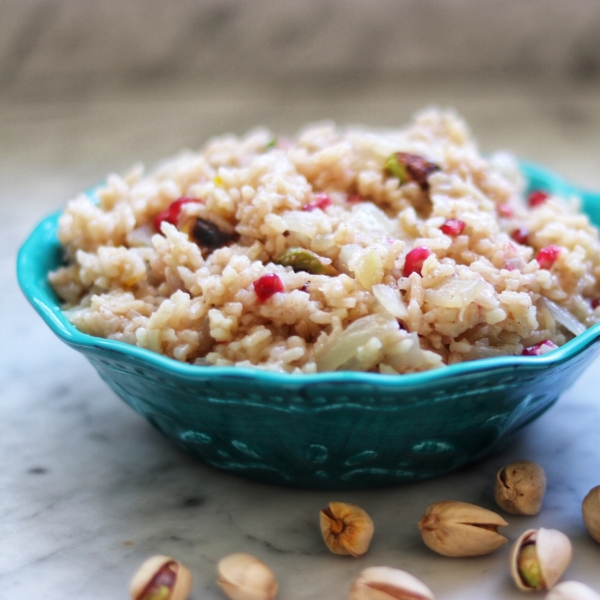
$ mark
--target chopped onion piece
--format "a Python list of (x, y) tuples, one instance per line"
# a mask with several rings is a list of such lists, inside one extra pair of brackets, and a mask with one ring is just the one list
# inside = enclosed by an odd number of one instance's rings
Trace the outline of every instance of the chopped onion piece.
[(127, 244), (131, 247), (152, 247), (152, 236), (156, 234), (153, 224), (145, 224), (136, 228), (127, 234)]
[(381, 315), (368, 315), (357, 320), (339, 334), (331, 336), (320, 349), (316, 358), (317, 367), (319, 372), (326, 371), (334, 371), (343, 366), (356, 356), (360, 348), (364, 346), (373, 338), (378, 338), (384, 347), (390, 342), (399, 331), (399, 326), (395, 319)]
[(558, 305), (554, 302), (544, 297), (540, 297), (540, 304), (549, 310), (555, 320), (576, 336), (587, 330), (586, 326), (577, 319), (565, 308)]
[(397, 319), (405, 319), (408, 315), (408, 310), (401, 297), (399, 290), (391, 287), (389, 285), (379, 284), (372, 287), (373, 294), (384, 308)]
[(425, 298), (428, 303), (437, 306), (448, 308), (462, 308), (474, 301), (477, 296), (486, 288), (486, 284), (480, 280), (464, 280), (456, 278), (452, 278), (439, 287), (425, 290)]
[(352, 257), (361, 252), (363, 247), (358, 244), (348, 244), (341, 247), (339, 258), (339, 263), (342, 268), (348, 270), (348, 265)]
[(355, 272), (356, 278), (362, 287), (368, 290), (381, 281), (383, 277), (383, 262), (376, 249), (371, 248), (360, 257)]

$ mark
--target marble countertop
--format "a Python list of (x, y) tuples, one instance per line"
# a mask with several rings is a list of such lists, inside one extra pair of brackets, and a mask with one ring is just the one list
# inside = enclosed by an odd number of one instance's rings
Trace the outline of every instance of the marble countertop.
[[(537, 517), (508, 517), (507, 536), (513, 541), (525, 528), (541, 526), (560, 529), (572, 538), (575, 558), (564, 577), (582, 581), (600, 591), (600, 546), (587, 535), (580, 514), (581, 501), (590, 488), (600, 483), (600, 406), (598, 395), (598, 360), (551, 410), (522, 432), (506, 450), (462, 471), (433, 480), (381, 490), (324, 492), (273, 487), (248, 481), (207, 467), (173, 447), (111, 392), (82, 357), (59, 342), (29, 307), (17, 287), (14, 272), (15, 251), (36, 222), (81, 189), (140, 158), (150, 163), (185, 146), (198, 146), (209, 135), (231, 130), (240, 133), (259, 122), (289, 132), (305, 121), (331, 117), (340, 121), (384, 125), (402, 123), (415, 108), (432, 103), (454, 106), (467, 117), (484, 150), (503, 147), (554, 168), (581, 185), (600, 189), (600, 85), (581, 87), (488, 81), (405, 85), (388, 81), (377, 87), (377, 94), (334, 87), (327, 91), (222, 88), (210, 91), (197, 87), (119, 92), (55, 103), (0, 100), (0, 284), (2, 292), (0, 367), (0, 522), (0, 597), (7, 600), (42, 598), (49, 600), (126, 598), (129, 579), (144, 558), (160, 552), (184, 561), (195, 575), (192, 599), (215, 600), (223, 597), (214, 583), (216, 562), (228, 552), (247, 551), (267, 562), (278, 576), (281, 599), (344, 599), (352, 579), (366, 566), (387, 565), (407, 570), (428, 584), (439, 600), (478, 598), (515, 599), (521, 596), (508, 578), (508, 546), (489, 556), (472, 559), (449, 559), (434, 554), (421, 543), (416, 524), (428, 504), (441, 499), (468, 501), (493, 509), (492, 484), (497, 468), (513, 459), (528, 458), (543, 464), (549, 478), (543, 511)], [(371, 514), (377, 528), (370, 552), (360, 560), (334, 556), (323, 546), (318, 527), (318, 511), (332, 500), (358, 503)]]

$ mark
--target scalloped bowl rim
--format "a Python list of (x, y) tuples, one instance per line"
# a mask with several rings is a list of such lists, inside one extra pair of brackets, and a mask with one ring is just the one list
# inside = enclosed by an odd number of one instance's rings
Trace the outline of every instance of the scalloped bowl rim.
[[(557, 349), (538, 357), (508, 356), (481, 359), (459, 363), (420, 373), (392, 375), (375, 373), (346, 371), (326, 372), (311, 374), (295, 374), (275, 372), (259, 368), (231, 366), (203, 366), (180, 362), (149, 350), (122, 342), (93, 336), (80, 332), (68, 320), (57, 302), (49, 304), (41, 299), (47, 293), (40, 287), (39, 270), (30, 269), (31, 260), (44, 248), (48, 248), (48, 242), (42, 239), (50, 230), (56, 233), (57, 220), (62, 211), (57, 211), (40, 222), (22, 246), (17, 259), (17, 277), (23, 293), (45, 322), (60, 339), (72, 347), (116, 353), (141, 361), (161, 371), (188, 379), (225, 378), (239, 378), (260, 380), (264, 385), (284, 385), (329, 384), (342, 382), (366, 384), (400, 389), (414, 387), (494, 370), (521, 367), (543, 370), (553, 365), (559, 365), (572, 359), (600, 338), (600, 323), (596, 324)], [(567, 196), (577, 195), (592, 203), (600, 204), (600, 193), (589, 192), (569, 183), (560, 176), (532, 163), (520, 161), (520, 168), (526, 176), (541, 181), (552, 191)], [(93, 198), (96, 187), (87, 192)]]

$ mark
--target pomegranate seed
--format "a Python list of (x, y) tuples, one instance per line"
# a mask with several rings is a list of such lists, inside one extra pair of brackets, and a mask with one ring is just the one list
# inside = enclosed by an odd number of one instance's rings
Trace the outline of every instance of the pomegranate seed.
[(596, 298), (591, 300), (591, 307), (593, 310), (600, 306), (600, 298)]
[(316, 209), (320, 209), (323, 210), (332, 204), (331, 200), (327, 194), (319, 194), (315, 199), (305, 205), (301, 210), (308, 211), (312, 211)]
[(540, 268), (549, 270), (557, 259), (561, 251), (561, 248), (555, 245), (551, 245), (541, 249), (538, 253), (536, 259), (539, 264)]
[(501, 204), (497, 206), (497, 211), (498, 213), (501, 217), (510, 218), (512, 217), (514, 213), (512, 208), (509, 205), (505, 204)]
[(549, 194), (543, 191), (539, 190), (534, 190), (529, 194), (528, 199), (528, 205), (531, 207), (536, 207), (544, 203), (550, 196)]
[(523, 349), (521, 356), (538, 356), (543, 354), (542, 347), (545, 346), (550, 349), (554, 349), (558, 347), (555, 343), (549, 340), (544, 340), (533, 346)]
[(403, 274), (406, 277), (413, 273), (421, 274), (424, 261), (432, 254), (432, 251), (428, 248), (424, 246), (420, 246), (411, 250), (406, 256), (404, 265)]
[(512, 231), (510, 235), (513, 240), (520, 244), (524, 245), (528, 245), (528, 240), (529, 232), (524, 228), (520, 228)]
[(456, 236), (460, 235), (466, 226), (466, 222), (456, 219), (449, 219), (440, 228), (442, 232), (450, 236)]
[(201, 203), (202, 201), (198, 199), (186, 197), (182, 197), (172, 203), (167, 209), (156, 216), (154, 220), (154, 227), (157, 232), (161, 232), (161, 227), (163, 220), (175, 226), (178, 226), (179, 217), (183, 206), (189, 203)]
[(276, 293), (284, 291), (284, 287), (280, 277), (276, 274), (266, 274), (253, 283), (254, 290), (260, 302), (264, 302)]
[(350, 203), (356, 203), (361, 202), (364, 200), (360, 195), (356, 194), (352, 195), (347, 197), (347, 202)]

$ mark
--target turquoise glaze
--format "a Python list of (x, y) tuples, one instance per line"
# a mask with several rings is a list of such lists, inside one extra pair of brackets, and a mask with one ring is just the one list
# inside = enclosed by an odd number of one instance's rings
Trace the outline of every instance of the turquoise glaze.
[[(41, 222), (20, 250), (17, 268), (20, 285), (27, 298), (58, 338), (85, 355), (110, 387), (163, 434), (196, 457), (213, 466), (262, 481), (315, 488), (365, 488), (413, 481), (446, 473), (481, 458), (503, 445), (511, 435), (546, 411), (591, 362), (599, 349), (600, 323), (557, 350), (540, 357), (503, 357), (464, 363), (424, 373), (394, 376), (354, 372), (338, 372), (309, 375), (281, 374), (247, 368), (191, 366), (124, 343), (92, 337), (78, 331), (67, 321), (47, 280), (47, 273), (61, 264), (61, 250), (57, 237), (57, 214)], [(600, 194), (585, 193), (544, 169), (524, 162), (522, 167), (532, 187), (569, 195), (581, 195), (585, 209), (595, 224), (600, 226)]]

